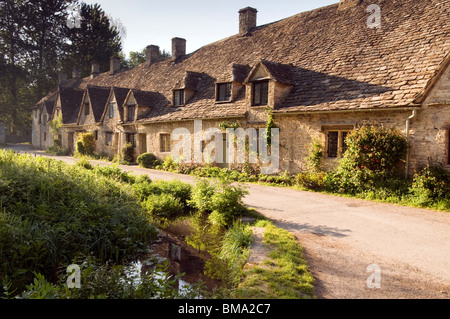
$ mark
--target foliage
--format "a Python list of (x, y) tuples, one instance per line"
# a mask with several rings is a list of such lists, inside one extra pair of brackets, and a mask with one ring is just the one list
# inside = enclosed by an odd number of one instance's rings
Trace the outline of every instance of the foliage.
[(63, 148), (56, 143), (54, 145), (49, 147), (45, 152), (52, 155), (59, 156), (67, 156), (69, 155), (69, 151), (67, 149)]
[(113, 164), (115, 165), (107, 166), (99, 166), (95, 167), (94, 172), (98, 175), (100, 175), (116, 181), (130, 184), (134, 184), (136, 179), (137, 178), (133, 175), (120, 169), (117, 164)]
[(167, 155), (164, 159), (162, 166), (164, 169), (169, 170), (169, 171), (174, 169), (176, 166), (176, 164), (172, 157), (173, 156)]
[(268, 258), (262, 265), (249, 268), (244, 272), (244, 276), (238, 287), (233, 294), (235, 298), (258, 299), (308, 299), (315, 298), (313, 285), (315, 280), (308, 268), (303, 256), (302, 248), (299, 244), (294, 236), (286, 230), (274, 226), (271, 222), (265, 221), (261, 221), (256, 223), (255, 227), (265, 227), (264, 243), (270, 250)]
[(295, 182), (298, 186), (313, 190), (319, 190), (323, 189), (325, 185), (325, 181), (327, 174), (323, 172), (316, 172), (318, 173), (312, 172), (301, 172), (295, 177)]
[(172, 276), (168, 272), (168, 263), (160, 264), (148, 269), (144, 274), (139, 271), (134, 271), (128, 267), (106, 264), (101, 264), (91, 257), (86, 259), (81, 263), (81, 284), (79, 289), (69, 289), (66, 284), (67, 275), (63, 274), (59, 277), (58, 283), (54, 284), (47, 281), (43, 275), (37, 273), (33, 281), (19, 297), (19, 299), (128, 299), (136, 300), (143, 299), (169, 299), (198, 298), (202, 293), (202, 286), (197, 286), (186, 288), (181, 292), (176, 285), (183, 276), (179, 275)]
[(321, 172), (322, 170), (322, 162), (324, 154), (323, 147), (322, 143), (318, 140), (314, 140), (311, 144), (309, 148), (309, 155), (307, 159), (307, 163), (310, 169), (314, 172)]
[(33, 272), (40, 273), (50, 280), (54, 279), (58, 268), (72, 260), (79, 254), (93, 254), (97, 258), (104, 261), (111, 259), (118, 262), (141, 251), (146, 245), (156, 237), (155, 228), (149, 223), (145, 214), (131, 187), (99, 174), (97, 170), (88, 170), (45, 158), (17, 155), (12, 152), (0, 151), (0, 200), (1, 204), (0, 215), (0, 281), (7, 278), (11, 281), (13, 290), (20, 291), (32, 278)]
[(225, 121), (219, 124), (219, 127), (221, 131), (225, 131), (230, 128), (232, 129), (236, 129), (242, 127), (242, 124), (239, 122), (235, 122), (233, 123)]
[(148, 181), (141, 181), (136, 183), (132, 186), (135, 194), (141, 201), (145, 201), (148, 196), (154, 195), (169, 194), (180, 200), (183, 205), (186, 205), (188, 201), (191, 197), (192, 186), (190, 184), (184, 183), (178, 180), (168, 181), (159, 180), (154, 182)]
[[(146, 48), (145, 48), (140, 51), (130, 51), (129, 54), (129, 58), (126, 62), (128, 67), (133, 68), (145, 62), (146, 62)], [(165, 50), (161, 50), (159, 55), (159, 59), (163, 60), (169, 58), (170, 58), (171, 54)]]
[(131, 143), (127, 143), (122, 147), (121, 154), (121, 159), (126, 162), (129, 163), (133, 163), (135, 162), (134, 155), (134, 147)]
[(242, 277), (243, 272), (243, 268), (249, 256), (249, 249), (252, 243), (252, 232), (249, 226), (237, 221), (230, 228), (226, 233), (222, 241), (222, 245), (219, 252), (206, 262), (205, 267), (205, 272), (213, 278), (221, 280), (225, 286), (236, 287)]
[(86, 155), (91, 156), (95, 153), (96, 142), (94, 133), (90, 132), (86, 133), (82, 133), (78, 135), (77, 142), (77, 152), (81, 155)]
[(232, 185), (232, 183), (224, 179), (218, 180), (212, 183), (204, 179), (198, 180), (192, 191), (191, 199), (188, 204), (202, 212), (219, 214), (223, 219), (225, 225), (231, 225), (237, 216), (244, 211), (244, 207), (242, 200), (248, 192), (240, 187)]
[(274, 119), (272, 114), (269, 114), (268, 117), (268, 121), (266, 127), (266, 128), (267, 145), (270, 146), (271, 146), (272, 142), (272, 129), (277, 129), (278, 127), (275, 123)]
[(139, 155), (137, 158), (137, 163), (141, 166), (145, 168), (152, 168), (156, 166), (157, 160), (156, 156), (154, 154), (150, 153), (146, 153)]
[(450, 200), (450, 173), (441, 165), (434, 163), (428, 163), (427, 166), (418, 172), (415, 173), (411, 187), (412, 193), (418, 197), (424, 199), (424, 201), (435, 201), (439, 200), (446, 199)]
[(337, 170), (328, 174), (326, 180), (327, 188), (335, 192), (341, 192), (353, 194), (362, 192), (383, 185), (389, 180), (397, 176), (399, 172), (398, 164), (403, 160), (408, 146), (405, 137), (400, 134), (397, 130), (386, 128), (379, 126), (363, 126), (349, 134), (346, 140), (347, 144), (347, 150)]
[(154, 217), (163, 218), (169, 218), (175, 216), (180, 216), (184, 211), (184, 204), (180, 200), (180, 199), (171, 194), (165, 193), (159, 194), (153, 194), (148, 196), (143, 202), (143, 206), (150, 215)]

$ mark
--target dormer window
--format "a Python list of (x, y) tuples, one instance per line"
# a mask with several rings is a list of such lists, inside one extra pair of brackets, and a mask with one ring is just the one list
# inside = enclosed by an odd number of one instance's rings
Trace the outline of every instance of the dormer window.
[(183, 106), (185, 103), (185, 92), (182, 88), (182, 90), (174, 90), (174, 94), (173, 103), (174, 106)]
[(89, 103), (85, 103), (84, 106), (85, 116), (88, 116), (90, 113)]
[(229, 102), (231, 101), (232, 91), (232, 83), (218, 83), (216, 87), (216, 101), (219, 102)]
[(268, 105), (269, 82), (268, 80), (263, 80), (265, 81), (258, 81), (253, 83), (253, 93), (252, 106), (264, 106)]
[(128, 106), (128, 108), (127, 121), (131, 121), (129, 122), (135, 121), (135, 113), (136, 107), (133, 105), (132, 105)]
[(109, 118), (114, 118), (116, 113), (116, 108), (117, 104), (115, 102), (111, 102), (109, 106)]

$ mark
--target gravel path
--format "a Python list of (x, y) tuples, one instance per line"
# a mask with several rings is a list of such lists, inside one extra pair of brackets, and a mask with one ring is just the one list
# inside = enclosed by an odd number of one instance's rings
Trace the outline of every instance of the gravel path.
[[(244, 200), (245, 204), (255, 209), (267, 217), (275, 221), (278, 226), (290, 231), (297, 237), (304, 249), (305, 256), (316, 279), (316, 295), (320, 298), (334, 299), (407, 298), (441, 298), (450, 299), (450, 214), (436, 211), (406, 207), (327, 195), (284, 188), (269, 187), (247, 184), (250, 193)], [(168, 180), (176, 178), (186, 182), (194, 182), (194, 177), (126, 166), (122, 169), (139, 174), (147, 174), (153, 179), (163, 179)], [(377, 282), (370, 279), (377, 274), (381, 288), (368, 288), (368, 282)], [(13, 146), (16, 151), (34, 153), (26, 146)], [(71, 157), (52, 157), (72, 164), (76, 161)], [(372, 265), (379, 267), (380, 273), (368, 272), (367, 268)], [(94, 162), (100, 165), (109, 165), (104, 162)], [(37, 156), (42, 152), (35, 152)]]

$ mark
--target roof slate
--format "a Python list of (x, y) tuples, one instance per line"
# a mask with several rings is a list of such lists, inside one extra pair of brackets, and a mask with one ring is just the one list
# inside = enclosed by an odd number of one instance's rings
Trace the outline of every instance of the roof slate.
[[(159, 93), (165, 97), (165, 102), (150, 111), (145, 121), (166, 121), (199, 118), (245, 116), (246, 110), (243, 91), (232, 104), (215, 104), (215, 83), (232, 78), (242, 82), (248, 75), (249, 69), (261, 61), (275, 80), (292, 84), (293, 89), (275, 113), (389, 108), (413, 106), (415, 97), (422, 92), (439, 69), (440, 65), (450, 51), (450, 0), (377, 0), (382, 12), (382, 26), (378, 29), (371, 29), (366, 25), (369, 14), (366, 9), (374, 0), (363, 0), (360, 4), (340, 11), (337, 4), (298, 14), (279, 21), (254, 28), (250, 34), (244, 36), (236, 35), (205, 46), (181, 59), (167, 59), (149, 65), (145, 63), (133, 69), (119, 72), (114, 75), (104, 73), (92, 79), (87, 77), (78, 87), (83, 88), (88, 84), (107, 87), (115, 86)], [(197, 92), (185, 107), (177, 108), (171, 107), (172, 91), (183, 82), (190, 87), (195, 87)]]

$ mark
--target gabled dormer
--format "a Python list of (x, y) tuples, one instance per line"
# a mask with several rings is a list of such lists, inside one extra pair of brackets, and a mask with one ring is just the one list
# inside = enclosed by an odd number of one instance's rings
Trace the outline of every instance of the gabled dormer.
[(252, 108), (270, 108), (275, 109), (282, 105), (283, 101), (291, 91), (295, 83), (293, 75), (294, 73), (292, 66), (273, 62), (261, 59), (252, 69), (244, 82), (246, 86), (246, 97), (248, 106)]
[(243, 83), (247, 77), (251, 69), (248, 65), (232, 64), (226, 72), (221, 76), (216, 79), (215, 86), (215, 100), (217, 104), (226, 103), (230, 103), (236, 100), (237, 97), (241, 90), (245, 87)]
[(100, 122), (103, 114), (106, 102), (110, 95), (110, 89), (108, 88), (92, 86), (88, 86), (85, 91), (80, 109), (78, 116), (78, 125), (88, 125), (95, 124)]
[(92, 113), (89, 95), (89, 93), (87, 89), (84, 94), (82, 102), (80, 107), (80, 111), (78, 115), (78, 118), (77, 125), (81, 125), (90, 124), (93, 122), (92, 117)]
[(184, 78), (176, 84), (173, 90), (172, 99), (172, 106), (176, 107), (180, 107), (184, 106), (189, 103), (192, 98), (199, 89), (204, 75), (203, 73), (194, 72), (190, 71), (186, 71)]
[(130, 90), (125, 88), (120, 88), (114, 87), (110, 89), (109, 95), (107, 99), (105, 104), (103, 113), (100, 122), (104, 125), (109, 126), (112, 130), (115, 126), (115, 125), (123, 123), (124, 119), (123, 105), (128, 94)]
[(156, 92), (136, 90), (132, 89), (129, 92), (126, 98), (123, 106), (124, 112), (124, 122), (134, 122), (142, 119), (146, 117), (153, 107), (158, 107), (163, 105), (167, 105), (167, 101), (162, 94)]

